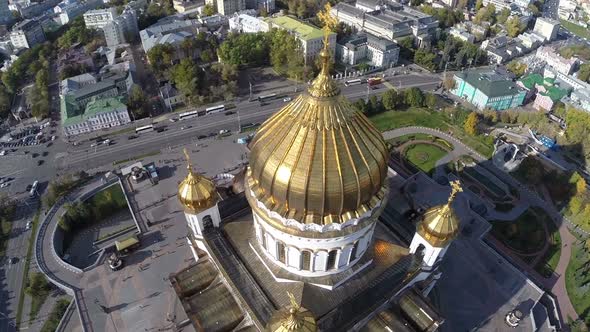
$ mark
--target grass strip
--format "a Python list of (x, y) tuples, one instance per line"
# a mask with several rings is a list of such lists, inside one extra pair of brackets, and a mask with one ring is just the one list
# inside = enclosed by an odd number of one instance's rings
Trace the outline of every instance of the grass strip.
[(27, 283), (28, 276), (33, 252), (34, 245), (36, 238), (40, 214), (40, 207), (33, 218), (31, 233), (29, 240), (23, 273), (23, 281), (20, 292), (19, 301), (17, 307), (16, 317), (15, 321), (17, 326), (20, 326), (21, 321), (25, 295), (25, 290)]

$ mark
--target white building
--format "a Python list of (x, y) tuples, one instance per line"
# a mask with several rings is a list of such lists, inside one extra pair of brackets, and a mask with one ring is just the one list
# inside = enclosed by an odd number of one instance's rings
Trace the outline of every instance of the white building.
[(339, 62), (344, 64), (353, 66), (358, 64), (367, 58), (367, 35), (354, 35), (336, 44), (336, 53), (335, 59)]
[(268, 25), (260, 18), (256, 17), (246, 14), (235, 14), (228, 19), (229, 27), (231, 32), (246, 33), (252, 33), (263, 32), (268, 30)]
[(38, 21), (34, 20), (29, 20), (27, 19), (13, 26), (12, 30), (10, 33), (10, 39), (12, 44), (15, 49), (24, 48), (30, 48), (45, 41), (45, 35), (41, 26)]
[(169, 110), (173, 110), (176, 106), (184, 104), (186, 99), (184, 95), (181, 93), (173, 86), (169, 83), (167, 83), (159, 89), (160, 95), (166, 106)]
[(462, 29), (459, 27), (454, 26), (449, 30), (449, 34), (454, 37), (460, 40), (465, 41), (472, 43), (475, 41), (475, 36), (470, 33), (464, 29)]
[(391, 41), (384, 38), (375, 37), (375, 36), (368, 34), (367, 37), (367, 57), (371, 65), (384, 68), (390, 68), (396, 65), (399, 59), (399, 53), (400, 49), (397, 44)]
[(574, 70), (579, 62), (577, 58), (566, 59), (560, 55), (552, 48), (548, 46), (543, 46), (538, 49), (536, 53), (536, 58), (545, 62), (548, 66), (552, 68), (558, 72), (566, 75), (570, 75)]
[(222, 15), (227, 16), (231, 15), (235, 13), (246, 9), (245, 0), (216, 0), (216, 6), (218, 13)]
[(437, 35), (439, 23), (437, 19), (411, 7), (392, 2), (387, 2), (381, 10), (370, 12), (364, 10), (368, 8), (365, 3), (363, 9), (360, 9), (347, 3), (341, 2), (331, 9), (331, 15), (344, 23), (352, 27), (358, 31), (364, 31), (373, 35), (383, 37), (393, 41), (397, 41), (401, 38), (408, 37), (412, 37), (415, 41), (416, 46), (422, 47), (429, 43), (432, 36)]
[[(313, 61), (317, 57), (323, 46), (323, 31), (318, 28), (288, 16), (278, 16), (264, 19), (269, 29), (274, 28), (283, 29), (288, 31), (296, 37), (300, 41), (302, 48), (304, 58), (306, 62)], [(330, 54), (335, 54), (336, 37), (336, 33), (331, 33), (329, 37)]]
[(109, 7), (111, 8), (90, 10), (83, 14), (85, 24), (87, 28), (94, 29), (101, 29), (110, 22), (114, 20), (117, 16), (117, 7)]
[[(106, 98), (89, 102), (82, 113), (78, 114), (72, 114), (62, 111), (62, 127), (66, 136), (71, 136), (91, 132), (102, 129), (114, 127), (126, 124), (131, 121), (127, 110), (127, 106), (121, 102), (118, 98)], [(62, 103), (66, 101), (62, 98)]]
[(542, 37), (547, 41), (551, 41), (555, 39), (559, 30), (560, 26), (560, 22), (548, 18), (538, 17), (535, 24), (533, 32)]
[(104, 33), (107, 46), (114, 46), (125, 43), (130, 43), (136, 39), (139, 34), (136, 11), (130, 6), (126, 6), (121, 15), (120, 15), (108, 23), (102, 28)]

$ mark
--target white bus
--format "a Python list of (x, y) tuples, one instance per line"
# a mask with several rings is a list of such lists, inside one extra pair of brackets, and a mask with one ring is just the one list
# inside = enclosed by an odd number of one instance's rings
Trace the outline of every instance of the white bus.
[(275, 98), (278, 95), (275, 93), (271, 94), (262, 96), (259, 96), (258, 99), (260, 101), (262, 101)]
[(179, 120), (189, 119), (198, 116), (198, 111), (195, 110), (195, 111), (184, 112), (179, 114)]
[(217, 105), (219, 106), (215, 106), (207, 108), (206, 109), (206, 114), (210, 114), (217, 113), (225, 111), (225, 105)]
[(35, 197), (37, 195), (38, 181), (34, 181), (34, 182), (30, 190), (30, 197)]
[(141, 127), (137, 127), (135, 131), (136, 131), (136, 134), (144, 133), (145, 132), (149, 132), (154, 130), (154, 126), (150, 124), (150, 125), (143, 126)]
[(356, 85), (358, 85), (362, 83), (361, 79), (352, 79), (354, 80), (349, 80), (345, 81), (345, 86)]

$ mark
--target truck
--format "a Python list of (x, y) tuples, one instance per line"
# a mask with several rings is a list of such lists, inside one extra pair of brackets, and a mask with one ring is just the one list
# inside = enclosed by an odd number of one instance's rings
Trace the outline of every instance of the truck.
[(367, 80), (367, 84), (370, 86), (375, 86), (381, 84), (383, 81), (383, 79), (379, 77), (372, 77), (374, 78), (370, 78)]

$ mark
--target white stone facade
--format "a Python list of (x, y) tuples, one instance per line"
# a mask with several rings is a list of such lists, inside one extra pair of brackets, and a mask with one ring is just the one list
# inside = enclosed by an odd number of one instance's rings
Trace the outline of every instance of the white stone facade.
[(410, 245), (410, 253), (416, 253), (420, 247), (423, 253), (423, 260), (424, 264), (430, 267), (434, 266), (434, 265), (438, 259), (443, 257), (446, 252), (448, 245), (444, 247), (437, 247), (433, 246), (419, 234), (415, 232), (415, 234)]
[(560, 26), (559, 22), (548, 18), (538, 17), (536, 20), (533, 32), (541, 36), (547, 41), (551, 41), (555, 39), (559, 30)]
[(254, 225), (258, 242), (266, 256), (277, 265), (290, 272), (299, 275), (309, 277), (318, 277), (338, 273), (347, 269), (358, 261), (366, 251), (371, 241), (376, 223), (371, 223), (365, 227), (353, 233), (333, 238), (316, 238), (290, 235), (279, 230), (270, 225), (254, 212)]

